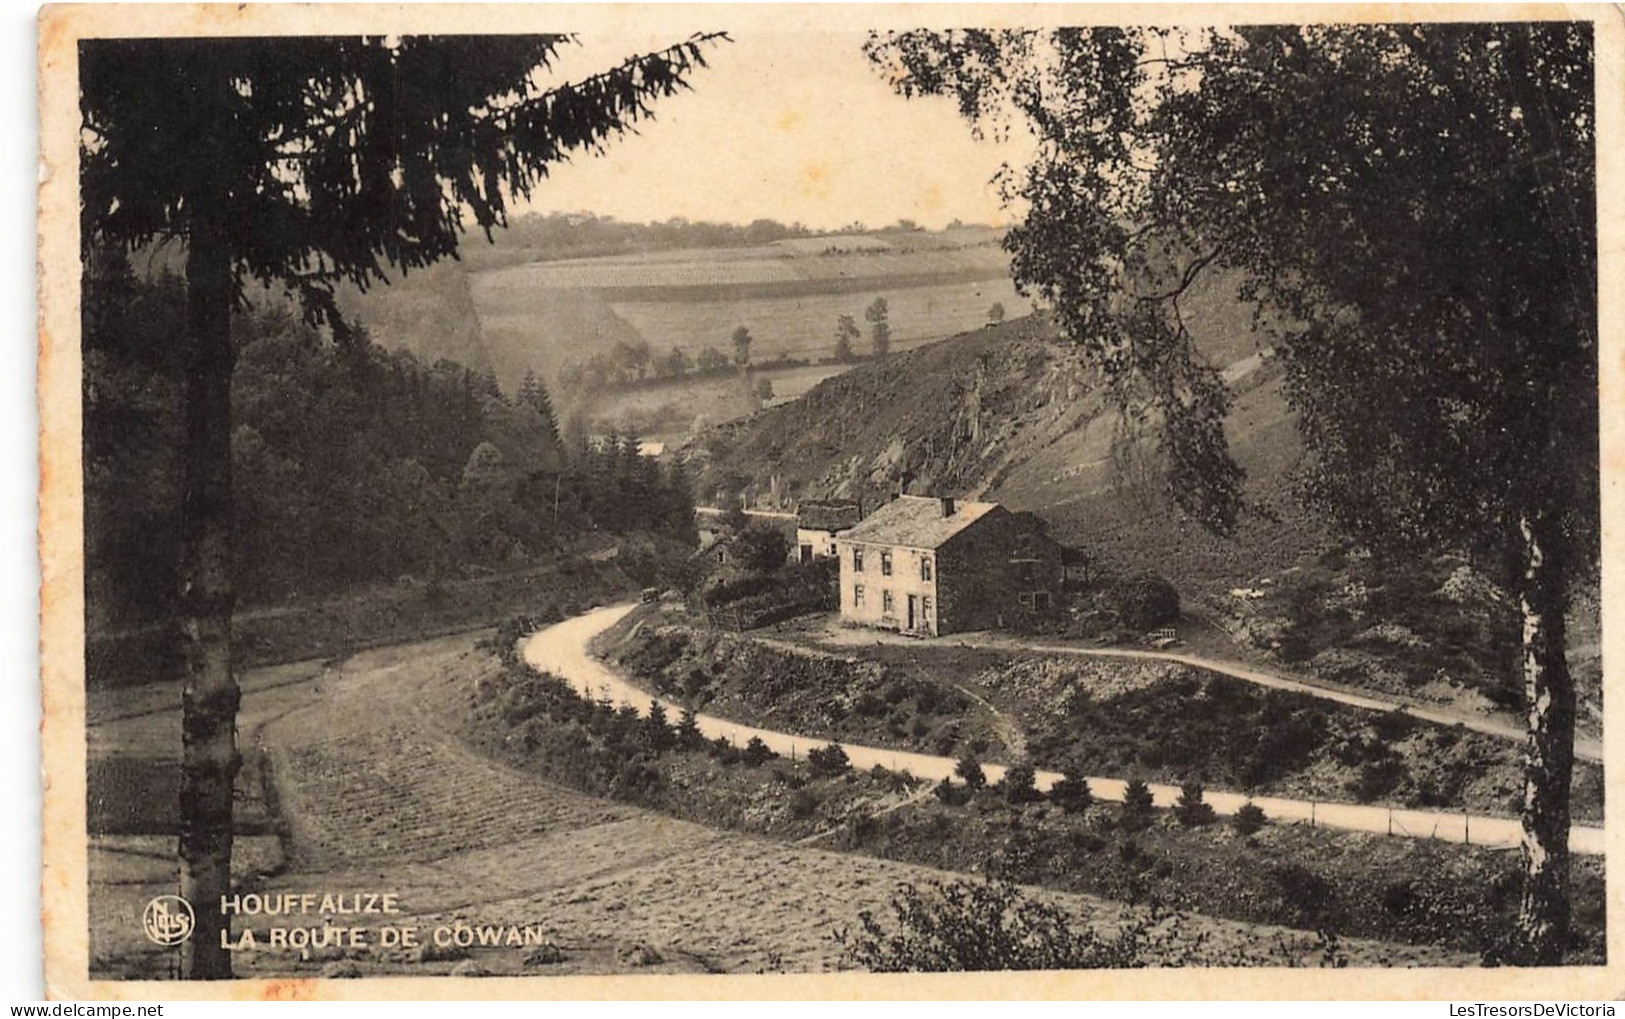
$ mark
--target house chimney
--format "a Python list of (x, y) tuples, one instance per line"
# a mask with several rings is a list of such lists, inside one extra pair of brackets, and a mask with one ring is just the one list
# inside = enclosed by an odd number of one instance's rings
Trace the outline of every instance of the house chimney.
[(955, 511), (955, 501), (953, 497), (949, 496), (942, 496), (940, 500), (942, 515), (944, 518), (951, 517)]

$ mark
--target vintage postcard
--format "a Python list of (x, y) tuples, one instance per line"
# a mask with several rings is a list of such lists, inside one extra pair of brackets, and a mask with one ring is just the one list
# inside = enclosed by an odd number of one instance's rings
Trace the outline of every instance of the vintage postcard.
[(49, 6), (40, 15), (40, 370), (47, 991), (71, 998), (644, 997), (1613, 998), (1625, 985), (1617, 868), (1617, 712), (1603, 677), (1617, 666), (1620, 424), (1622, 15), (1608, 7), (801, 5), (248, 6)]

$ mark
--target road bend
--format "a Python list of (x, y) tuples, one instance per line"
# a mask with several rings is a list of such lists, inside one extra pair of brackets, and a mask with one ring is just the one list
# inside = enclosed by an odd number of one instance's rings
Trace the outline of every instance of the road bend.
[[(1206, 789), (1204, 799), (1221, 816), (1232, 815), (1249, 801), (1260, 807), (1271, 820), (1400, 837), (1432, 838), (1500, 849), (1517, 848), (1522, 838), (1521, 823), (1514, 818), (1249, 795)], [(588, 642), (628, 615), (637, 605), (623, 604), (594, 610), (534, 633), (525, 643), (522, 656), (531, 667), (558, 676), (588, 697), (632, 704), (645, 714), (650, 703), (658, 700), (674, 718), (683, 708), (679, 703), (653, 695), (631, 683), (588, 653)], [(697, 715), (696, 724), (706, 739), (725, 738), (741, 747), (754, 736), (779, 755), (796, 760), (829, 740), (759, 728), (715, 716)], [(853, 767), (866, 770), (878, 765), (934, 782), (953, 776), (956, 759), (841, 742)], [(1601, 827), (1572, 826), (1569, 847), (1575, 853), (1598, 855), (1604, 853), (1604, 833)], [(1120, 778), (1088, 776), (1089, 787), (1096, 800), (1122, 802), (1127, 782)], [(1150, 783), (1155, 806), (1172, 808), (1180, 794), (1179, 786)], [(1058, 772), (1039, 771), (1036, 786), (1045, 791), (1062, 777)], [(1006, 768), (990, 763), (982, 765), (990, 783), (1002, 780)], [(1333, 698), (1358, 707), (1367, 707), (1355, 694)], [(1210, 669), (1202, 660), (1192, 658), (1184, 664)], [(1162, 659), (1181, 661), (1190, 656), (1157, 655)]]

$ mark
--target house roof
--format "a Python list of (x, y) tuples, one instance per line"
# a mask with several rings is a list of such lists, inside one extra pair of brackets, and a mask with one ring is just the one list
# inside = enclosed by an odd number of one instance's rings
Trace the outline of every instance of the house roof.
[(953, 514), (945, 517), (942, 512), (942, 500), (938, 498), (904, 495), (884, 504), (841, 537), (849, 541), (919, 548), (936, 548), (989, 512), (997, 508), (999, 504), (987, 502), (955, 501)]
[(837, 531), (852, 527), (858, 523), (861, 515), (859, 503), (852, 500), (821, 500), (802, 503), (798, 511), (798, 519), (799, 527), (812, 530)]

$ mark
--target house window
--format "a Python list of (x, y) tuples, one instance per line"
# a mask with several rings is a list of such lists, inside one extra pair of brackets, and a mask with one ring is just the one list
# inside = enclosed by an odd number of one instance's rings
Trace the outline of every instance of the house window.
[(888, 576), (892, 575), (892, 557), (891, 552), (887, 551), (881, 553), (881, 572), (883, 576)]
[(929, 556), (922, 556), (920, 560), (920, 576), (922, 581), (932, 581), (932, 562)]
[(861, 548), (853, 547), (853, 568), (854, 572), (863, 572), (863, 552)]
[(863, 585), (858, 584), (853, 586), (853, 603), (855, 607), (862, 607), (865, 602), (865, 593)]
[(882, 605), (883, 613), (888, 615), (894, 612), (895, 607), (893, 593), (889, 590), (882, 591)]
[(1033, 608), (1038, 611), (1048, 611), (1051, 606), (1050, 593), (1046, 591), (1037, 591), (1032, 594)]
[(1018, 592), (1018, 602), (1024, 608), (1030, 609), (1034, 608), (1034, 596), (1032, 592)]
[(922, 615), (924, 619), (929, 620), (932, 618), (933, 606), (933, 599), (927, 595), (921, 598), (921, 605)]

